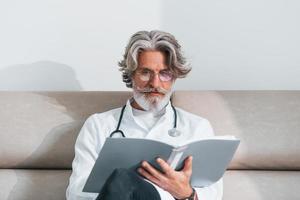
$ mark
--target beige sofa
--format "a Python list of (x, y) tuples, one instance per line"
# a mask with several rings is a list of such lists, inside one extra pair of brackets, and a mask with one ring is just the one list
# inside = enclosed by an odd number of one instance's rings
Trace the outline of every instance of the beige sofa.
[[(288, 200), (300, 199), (300, 98), (300, 91), (207, 91), (203, 92), (193, 91), (175, 92), (173, 99), (175, 105), (193, 113), (200, 115), (210, 120), (217, 135), (224, 135), (229, 134), (234, 135), (241, 139), (241, 143), (237, 153), (224, 177), (224, 200), (251, 200), (255, 199)], [(123, 105), (130, 94), (129, 92), (7, 92), (1, 91), (0, 97), (0, 199), (19, 200), (51, 199), (56, 200), (65, 199), (65, 192), (71, 172), (71, 165), (74, 155), (74, 143), (80, 128), (87, 117), (93, 113), (105, 111)]]

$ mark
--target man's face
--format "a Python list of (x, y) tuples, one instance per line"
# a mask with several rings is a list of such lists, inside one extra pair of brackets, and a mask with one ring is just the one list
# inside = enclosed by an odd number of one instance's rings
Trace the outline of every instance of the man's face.
[(159, 51), (144, 51), (139, 54), (138, 59), (138, 66), (134, 73), (132, 77), (133, 83), (134, 94), (134, 98), (139, 105), (145, 110), (159, 110), (165, 106), (169, 100), (172, 92), (172, 86), (175, 80), (172, 74), (169, 70), (166, 63), (166, 58), (165, 54)]

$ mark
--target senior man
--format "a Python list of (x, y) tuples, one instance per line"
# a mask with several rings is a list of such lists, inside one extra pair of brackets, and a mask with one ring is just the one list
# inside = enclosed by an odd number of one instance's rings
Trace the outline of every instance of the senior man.
[[(179, 145), (213, 135), (213, 130), (209, 122), (204, 118), (194, 115), (172, 105), (170, 101), (173, 86), (177, 78), (184, 78), (192, 69), (187, 65), (178, 42), (171, 34), (160, 31), (139, 31), (132, 36), (126, 48), (123, 60), (119, 64), (123, 79), (127, 87), (133, 88), (133, 95), (122, 108), (115, 109), (102, 113), (94, 114), (87, 119), (78, 136), (75, 146), (75, 156), (72, 166), (73, 170), (67, 191), (67, 199), (135, 199), (178, 199), (221, 200), (223, 189), (222, 179), (210, 186), (202, 188), (193, 188), (190, 184), (190, 178), (192, 174), (192, 157), (187, 157), (182, 171), (175, 171), (163, 159), (157, 158), (157, 162), (162, 168), (162, 173), (145, 161), (142, 161), (136, 173), (123, 169), (117, 169), (107, 180), (105, 185), (100, 194), (82, 192), (83, 188), (102, 147), (106, 138), (112, 136), (116, 129), (124, 131), (121, 136), (131, 138), (144, 138), (161, 141), (174, 145)], [(176, 120), (178, 132), (171, 131)], [(173, 119), (175, 111), (178, 119)], [(120, 124), (117, 128), (118, 121)]]

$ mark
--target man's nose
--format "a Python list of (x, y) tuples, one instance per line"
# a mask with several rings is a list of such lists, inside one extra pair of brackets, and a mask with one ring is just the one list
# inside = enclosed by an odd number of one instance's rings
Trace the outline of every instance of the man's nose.
[(157, 88), (160, 87), (160, 83), (161, 83), (159, 76), (159, 74), (155, 74), (151, 77), (150, 84), (153, 88)]

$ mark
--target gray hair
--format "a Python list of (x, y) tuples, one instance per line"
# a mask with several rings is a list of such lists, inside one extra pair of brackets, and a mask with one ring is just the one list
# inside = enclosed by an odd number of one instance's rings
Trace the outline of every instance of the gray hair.
[(175, 37), (169, 33), (155, 30), (156, 31), (140, 31), (134, 34), (131, 38), (125, 50), (125, 53), (122, 60), (118, 63), (122, 74), (123, 80), (128, 88), (132, 88), (132, 75), (138, 66), (138, 61), (137, 63), (139, 53), (146, 50), (155, 50), (160, 51), (165, 53), (167, 57), (167, 63), (168, 67), (174, 75), (174, 78), (183, 78), (191, 71), (191, 67), (187, 63), (185, 58), (181, 50), (181, 47)]

